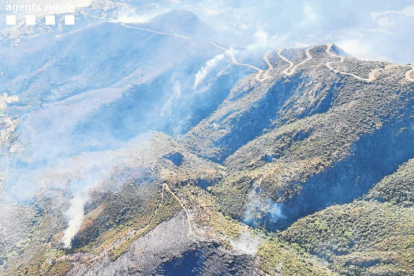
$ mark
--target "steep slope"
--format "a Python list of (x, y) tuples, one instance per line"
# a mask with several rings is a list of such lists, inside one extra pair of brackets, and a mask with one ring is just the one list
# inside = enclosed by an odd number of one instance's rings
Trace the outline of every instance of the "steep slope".
[[(213, 184), (225, 176), (222, 166), (198, 158), (168, 137), (159, 133), (154, 133), (146, 140), (131, 143), (130, 147), (120, 150), (114, 154), (117, 160), (113, 170), (107, 177), (99, 189), (95, 189), (85, 209), (86, 214), (78, 234), (74, 237), (71, 249), (62, 249), (61, 240), (66, 226), (61, 222), (70, 200), (63, 198), (63, 206), (52, 206), (51, 201), (62, 192), (50, 190), (46, 195), (39, 195), (36, 204), (38, 211), (27, 232), (22, 238), (25, 242), (20, 246), (6, 247), (6, 251), (2, 253), (3, 267), (5, 275), (17, 275), (21, 273), (31, 275), (80, 275), (87, 274), (102, 275), (118, 273), (133, 275), (165, 274), (178, 275), (191, 273), (202, 274), (261, 275), (263, 270), (269, 273), (278, 269), (280, 261), (290, 264), (286, 268), (287, 273), (308, 272), (312, 275), (335, 275), (326, 268), (327, 264), (310, 255), (294, 248), (290, 248), (277, 239), (268, 240), (265, 233), (257, 234), (246, 226), (222, 215), (218, 202), (208, 193), (196, 185)], [(64, 168), (55, 168), (55, 171), (43, 177), (49, 181), (54, 181), (68, 175)], [(275, 250), (282, 252), (271, 258)], [(255, 258), (256, 253), (260, 255), (260, 259)], [(12, 242), (5, 238), (2, 242)]]
[[(242, 102), (248, 108), (239, 108), (228, 114), (222, 111), (228, 108), (224, 103), (218, 111), (185, 136), (184, 142), (203, 156), (221, 159), (233, 151), (236, 152), (225, 160), (224, 165), (229, 168), (230, 175), (225, 181), (214, 188), (214, 193), (223, 199), (225, 210), (242, 220), (249, 208), (249, 194), (253, 193), (265, 200), (270, 199), (279, 205), (283, 214), (268, 226), (272, 229), (283, 227), (300, 217), (335, 203), (349, 202), (365, 193), (384, 176), (396, 170), (400, 164), (413, 157), (412, 145), (413, 141), (412, 122), (413, 102), (412, 91), (413, 84), (404, 78), (405, 67), (398, 67), (382, 72), (375, 82), (367, 82), (330, 71), (324, 64), (331, 58), (326, 53), (326, 46), (314, 47), (313, 58), (306, 63), (309, 69), (285, 78), (291, 82), (299, 82), (297, 90), (288, 89), (289, 93), (296, 93), (280, 104), (276, 97), (287, 97), (285, 91), (266, 90), (265, 84), (255, 86), (252, 91), (236, 101)], [(284, 87), (278, 83), (277, 88)]]
[(414, 201), (413, 189), (414, 189), (413, 181), (414, 177), (414, 159), (410, 159), (407, 163), (402, 164), (394, 174), (387, 176), (380, 182), (375, 185), (369, 192), (366, 197), (368, 199), (374, 199), (380, 202), (390, 202), (394, 204), (400, 204), (404, 206), (411, 207)]
[[(289, 65), (279, 57), (271, 61), (276, 63), (274, 69), (270, 72), (271, 78), (260, 83), (248, 78), (239, 81), (233, 88), (229, 96), (215, 113), (185, 135), (182, 141), (204, 156), (213, 160), (222, 161), (239, 148), (256, 137), (262, 134), (265, 129), (272, 128), (275, 123), (281, 124), (287, 121), (313, 114), (317, 112), (323, 112), (327, 109), (338, 85), (334, 75), (325, 73), (329, 70), (321, 68), (320, 64), (328, 58), (324, 51), (324, 46), (313, 48), (310, 52), (314, 57), (296, 71), (296, 75), (291, 78), (282, 73)], [(295, 50), (292, 54), (295, 62), (299, 63), (305, 55), (305, 51)], [(300, 76), (308, 68), (316, 68), (311, 72), (306, 72), (306, 76)], [(315, 91), (316, 95), (310, 94), (303, 94), (309, 91)], [(308, 79), (311, 75), (315, 81), (309, 83)], [(296, 107), (292, 108), (293, 103), (297, 103)], [(309, 103), (311, 97), (314, 99)]]
[(231, 50), (215, 41), (215, 33), (192, 12), (172, 11), (143, 24), (102, 23), (84, 26), (71, 33), (26, 38), (15, 49), (5, 45), (0, 49), (1, 93), (7, 93), (0, 104), (1, 119), (0, 232), (0, 274), (10, 275), (411, 275), (414, 271), (412, 263), (414, 126), (414, 83), (410, 75), (411, 67), (379, 62), (366, 62), (350, 57), (335, 45), (322, 45), (301, 49), (263, 49), (253, 54), (242, 49)]
[(144, 132), (155, 129), (174, 135), (180, 135), (211, 113), (216, 107), (239, 76), (245, 74), (234, 68), (229, 60), (223, 60), (221, 67), (229, 72), (216, 77), (208, 87), (204, 87), (203, 93), (194, 93), (194, 81), (193, 77), (206, 61), (224, 51), (207, 43), (197, 40), (190, 40), (128, 28), (120, 24), (104, 23), (87, 27), (78, 31), (57, 38), (47, 35), (47, 39), (37, 38), (24, 42), (16, 49), (3, 48), (0, 52), (3, 61), (0, 67), (6, 73), (0, 76), (2, 84), (0, 91), (19, 96), (19, 102), (9, 107), (6, 112), (22, 117), (17, 131), (25, 148), (41, 152), (40, 157), (50, 159), (50, 154), (62, 154), (61, 148), (65, 150), (64, 154), (69, 155), (79, 151), (112, 147), (120, 141), (124, 141)]
[(280, 235), (290, 243), (294, 242), (302, 246), (312, 253), (329, 260), (331, 268), (345, 275), (410, 275), (414, 273), (413, 258), (413, 231), (414, 227), (412, 201), (409, 191), (413, 189), (413, 158), (410, 161), (399, 168), (397, 172), (386, 177), (372, 188), (365, 198), (370, 201), (358, 200), (349, 204), (331, 207), (300, 220)]
[[(19, 47), (11, 50), (7, 45), (2, 48), (2, 90), (20, 98), (17, 104), (11, 101), (4, 113), (5, 118), (2, 167), (6, 167), (2, 175), (1, 191), (3, 211), (1, 221), (4, 226), (1, 233), (1, 273), (9, 275), (26, 274), (32, 275), (80, 273), (76, 260), (93, 257), (100, 263), (114, 262), (128, 250), (132, 243), (165, 221), (174, 218), (170, 225), (178, 225), (177, 218), (183, 216), (178, 212), (185, 211), (184, 223), (190, 228), (194, 221), (176, 191), (181, 185), (208, 187), (223, 177), (223, 166), (196, 158), (164, 135), (136, 136), (152, 129), (159, 129), (174, 135), (179, 135), (209, 115), (224, 98), (235, 81), (250, 72), (244, 68), (237, 68), (230, 57), (223, 58), (216, 74), (208, 77), (198, 91), (194, 87), (194, 77), (206, 62), (226, 50), (205, 41), (161, 34), (112, 23), (104, 23), (88, 26), (56, 37), (51, 34), (22, 41)], [(188, 251), (199, 249), (208, 253), (211, 246), (223, 248), (215, 240), (209, 239), (207, 244), (194, 245), (191, 239), (178, 252), (176, 245), (183, 240), (167, 233), (164, 239), (173, 241), (168, 257), (159, 259), (157, 264), (150, 259), (143, 259), (150, 270), (163, 271), (162, 263), (179, 258)], [(248, 261), (252, 257), (243, 257), (236, 268), (228, 262), (221, 264), (221, 270), (249, 270)], [(213, 260), (222, 255), (223, 249), (213, 249)], [(13, 213), (23, 217), (11, 224)], [(228, 252), (230, 260), (238, 260), (234, 253)], [(15, 232), (11, 231), (17, 224), (21, 228)], [(156, 252), (165, 250), (160, 243)], [(18, 203), (11, 203), (15, 198), (23, 200)], [(205, 178), (201, 172), (206, 164)], [(194, 17), (192, 23), (199, 19)]]
[[(14, 268), (14, 262), (20, 262), (19, 270), (33, 275), (42, 274), (55, 264), (47, 259), (49, 254), (55, 255), (54, 260), (63, 254), (61, 241), (72, 247), (67, 253), (72, 253), (86, 246), (108, 256), (109, 247), (120, 238), (133, 241), (182, 209), (169, 189), (175, 186), (202, 183), (213, 183), (223, 177), (223, 168), (219, 165), (199, 159), (175, 143), (171, 138), (159, 133), (154, 133), (143, 136), (132, 142), (126, 147), (113, 152), (84, 154), (63, 162), (52, 170), (43, 172), (37, 181), (53, 189), (37, 191), (35, 208), (14, 206), (4, 202), (5, 210), (11, 209), (10, 215), (16, 212), (32, 212), (21, 217), (29, 220), (27, 229), (21, 228), (22, 233), (14, 233), (18, 240), (13, 240), (7, 231), (14, 224), (7, 224), (5, 235), (0, 238), (6, 246), (1, 256), (6, 268)], [(84, 174), (89, 171), (88, 166), (96, 167), (98, 163), (91, 160), (101, 158), (100, 165), (111, 170), (98, 179), (101, 185), (90, 188), (75, 186), (76, 181), (83, 185), (90, 185), (87, 181), (93, 174)], [(85, 207), (85, 219), (82, 212), (74, 215), (66, 210), (80, 203), (76, 201), (86, 196), (90, 199)], [(71, 222), (82, 223), (78, 229), (71, 227)], [(83, 175), (75, 174), (78, 170), (72, 166), (82, 167)], [(72, 190), (72, 199), (62, 196)], [(64, 215), (70, 223), (66, 226)], [(12, 269), (9, 271), (13, 276), (16, 271)], [(109, 166), (104, 164), (108, 161), (113, 163)], [(76, 233), (76, 239), (72, 241)], [(82, 220), (78, 221), (80, 215)], [(120, 251), (118, 256), (124, 251)]]

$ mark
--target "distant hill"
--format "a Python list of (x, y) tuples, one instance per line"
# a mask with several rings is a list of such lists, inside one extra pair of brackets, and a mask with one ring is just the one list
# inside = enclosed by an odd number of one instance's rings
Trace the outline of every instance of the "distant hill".
[(216, 31), (200, 19), (197, 15), (190, 11), (184, 10), (172, 10), (172, 11), (159, 15), (153, 18), (148, 22), (144, 24), (148, 26), (156, 29), (178, 34), (187, 35), (197, 37), (202, 37), (206, 39), (209, 39), (215, 36)]

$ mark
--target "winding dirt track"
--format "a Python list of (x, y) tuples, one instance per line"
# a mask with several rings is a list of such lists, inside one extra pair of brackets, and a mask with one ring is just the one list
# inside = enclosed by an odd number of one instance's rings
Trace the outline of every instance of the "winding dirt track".
[(331, 70), (332, 70), (337, 73), (344, 75), (348, 75), (353, 77), (359, 80), (367, 82), (372, 82), (376, 80), (376, 74), (384, 69), (375, 69), (370, 72), (368, 77), (367, 79), (363, 78), (351, 73), (344, 72), (334, 69), (331, 65), (335, 63), (342, 63), (344, 62), (344, 58), (343, 56), (339, 56), (335, 54), (331, 51), (333, 46), (334, 45), (330, 44), (328, 45), (327, 46), (326, 53), (335, 58), (340, 58), (340, 61), (336, 61), (330, 62), (325, 63), (325, 66)]
[(157, 34), (173, 36), (185, 39), (191, 39), (191, 38), (184, 36), (172, 33), (168, 33), (156, 31), (144, 28), (132, 26), (127, 25), (124, 23), (122, 23), (122, 26), (133, 29), (136, 29), (145, 31)]
[[(383, 71), (385, 71), (394, 68), (402, 66), (397, 64), (392, 64), (387, 66), (384, 68), (378, 68), (373, 70), (369, 73), (368, 78), (363, 78), (351, 73), (344, 72), (334, 69), (331, 65), (335, 63), (340, 63), (344, 62), (344, 57), (335, 54), (331, 52), (333, 44), (329, 44), (325, 46), (327, 46), (326, 53), (330, 55), (332, 57), (339, 57), (340, 61), (329, 62), (325, 64), (326, 67), (333, 71), (343, 75), (348, 75), (353, 77), (359, 80), (367, 82), (372, 82), (376, 80), (377, 78), (377, 74)], [(410, 75), (414, 70), (414, 66), (410, 66), (413, 68), (407, 72), (406, 71), (405, 76), (408, 81), (414, 82), (414, 80)]]
[(263, 72), (263, 70), (256, 67), (252, 65), (243, 63), (239, 63), (236, 59), (233, 52), (230, 50), (216, 44), (208, 41), (208, 43), (214, 46), (215, 47), (220, 49), (224, 51), (231, 56), (232, 62), (237, 65), (242, 66), (248, 67), (258, 71), (258, 73), (256, 77), (256, 79), (258, 78), (257, 76), (261, 77), (260, 76)]
[[(373, 70), (369, 73), (368, 78), (363, 78), (352, 73), (340, 71), (332, 67), (332, 64), (337, 63), (344, 63), (344, 57), (337, 55), (331, 51), (333, 44), (327, 44), (326, 52), (329, 56), (341, 59), (338, 61), (334, 61), (325, 63), (326, 67), (335, 72), (344, 75), (348, 75), (365, 82), (372, 82), (376, 80), (378, 73), (394, 68), (397, 68), (404, 65), (393, 64), (389, 65), (384, 68), (378, 68)], [(277, 49), (277, 53), (280, 58), (286, 62), (289, 63), (289, 67), (282, 71), (285, 75), (290, 76), (294, 74), (299, 66), (302, 65), (312, 59), (310, 52), (311, 48), (306, 49), (306, 54), (307, 58), (298, 64), (294, 65), (294, 63), (282, 55), (282, 49)], [(409, 82), (414, 82), (414, 78), (410, 76), (414, 73), (414, 66), (410, 66), (413, 68), (405, 73), (405, 77)]]
[(412, 82), (414, 82), (414, 78), (410, 76), (413, 76), (414, 74), (413, 75), (414, 71), (414, 66), (411, 66), (412, 69), (406, 72), (405, 75), (406, 79)]
[(285, 74), (288, 75), (289, 71), (294, 67), (294, 63), (293, 62), (289, 60), (281, 54), (283, 50), (284, 49), (278, 49), (277, 52), (278, 56), (284, 61), (288, 63), (289, 63), (289, 67), (281, 72)]
[[(353, 77), (356, 79), (369, 83), (375, 81), (377, 78), (378, 73), (393, 68), (401, 66), (395, 64), (389, 65), (384, 68), (378, 68), (373, 70), (369, 73), (368, 78), (363, 78), (352, 73), (340, 71), (332, 67), (332, 64), (344, 62), (344, 57), (337, 55), (331, 51), (333, 44), (328, 44), (326, 49), (326, 53), (330, 56), (334, 58), (340, 58), (340, 61), (334, 61), (325, 63), (326, 67), (335, 72), (344, 75), (348, 75)], [(265, 71), (259, 68), (252, 65), (238, 62), (232, 50), (226, 48), (209, 41), (201, 40), (219, 49), (224, 51), (230, 55), (232, 61), (235, 65), (247, 67), (253, 69), (257, 71), (255, 78), (256, 81), (261, 82), (269, 78), (269, 74), (274, 68), (268, 59), (268, 57), (272, 50), (269, 50), (264, 56), (264, 60), (268, 66), (268, 69)], [(282, 71), (285, 75), (290, 76), (296, 72), (297, 68), (312, 59), (310, 52), (311, 48), (307, 48), (305, 51), (307, 58), (301, 62), (295, 65), (294, 63), (282, 55), (282, 49), (278, 49), (277, 53), (280, 58), (286, 62), (289, 63), (289, 67)], [(189, 39), (196, 40), (196, 39), (177, 34), (161, 32), (139, 27), (126, 25), (125, 23), (121, 23), (125, 27), (145, 31), (157, 34), (172, 36), (184, 39), (191, 40)], [(405, 77), (409, 82), (414, 82), (414, 78), (412, 77), (414, 73), (414, 66), (410, 66), (413, 68), (405, 73)]]
[[(255, 78), (255, 79), (260, 82), (264, 81), (268, 76), (268, 74), (267, 73), (266, 78), (262, 77), (261, 77), (264, 72), (263, 70), (252, 65), (238, 62), (235, 57), (234, 53), (230, 50), (221, 46), (218, 45), (212, 42), (204, 40), (201, 40), (215, 47), (224, 51), (228, 54), (230, 55), (232, 61), (235, 65), (247, 67), (255, 70), (259, 72), (257, 74)], [(192, 38), (172, 33), (168, 33), (156, 31), (144, 28), (133, 26), (126, 25), (125, 23), (122, 23), (122, 26), (133, 29), (136, 29), (153, 33), (158, 34), (172, 36), (181, 38), (189, 40), (197, 40), (194, 38)], [(266, 54), (264, 60), (267, 61), (268, 66), (270, 63), (267, 59)]]
[(307, 58), (301, 62), (295, 65), (294, 64), (293, 62), (289, 60), (285, 57), (282, 54), (283, 49), (278, 49), (277, 53), (280, 58), (286, 62), (288, 62), (290, 66), (281, 72), (287, 75), (287, 76), (291, 76), (292, 75), (296, 72), (297, 68), (312, 59), (312, 57), (310, 53), (310, 49), (312, 48), (309, 48), (305, 50), (306, 56)]
[(173, 193), (169, 186), (165, 183), (163, 184), (163, 188), (169, 192), (178, 202), (181, 206), (183, 210), (184, 210), (186, 214), (187, 220), (189, 231), (189, 235), (192, 235), (193, 232), (192, 229), (190, 216), (188, 211), (185, 207), (181, 200)]
[(268, 58), (269, 58), (269, 54), (274, 50), (270, 50), (266, 52), (263, 59), (266, 63), (268, 67), (268, 68), (261, 76), (258, 80), (261, 82), (265, 80), (269, 77), (270, 72), (274, 69), (273, 65), (271, 64)]

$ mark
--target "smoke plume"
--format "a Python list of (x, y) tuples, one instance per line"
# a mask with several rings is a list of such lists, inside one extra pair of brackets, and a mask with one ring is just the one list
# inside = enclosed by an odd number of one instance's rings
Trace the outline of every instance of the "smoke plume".
[(197, 72), (195, 76), (194, 89), (195, 90), (199, 84), (201, 84), (209, 73), (213, 70), (224, 57), (224, 54), (218, 54), (220, 55), (216, 55), (213, 59), (208, 60), (202, 68)]

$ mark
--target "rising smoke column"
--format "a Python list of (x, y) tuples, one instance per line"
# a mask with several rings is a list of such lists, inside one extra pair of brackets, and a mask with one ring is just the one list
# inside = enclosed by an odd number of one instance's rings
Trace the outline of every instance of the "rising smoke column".
[(84, 165), (78, 170), (73, 170), (75, 177), (70, 184), (70, 188), (72, 196), (69, 208), (66, 212), (66, 218), (68, 222), (68, 225), (64, 232), (62, 240), (65, 248), (71, 248), (71, 243), (73, 239), (79, 231), (83, 222), (85, 213), (84, 212), (84, 206), (89, 201), (91, 193), (100, 186), (110, 173), (113, 159), (112, 159), (109, 151), (107, 153), (100, 156), (105, 161), (99, 162), (93, 161), (95, 156), (88, 156), (83, 160), (72, 160), (77, 163), (75, 166)]
[(208, 60), (202, 68), (196, 73), (195, 78), (194, 89), (196, 89), (198, 85), (202, 83), (206, 77), (217, 65), (220, 61), (224, 59), (224, 54), (218, 54), (220, 55), (216, 55), (213, 59)]

